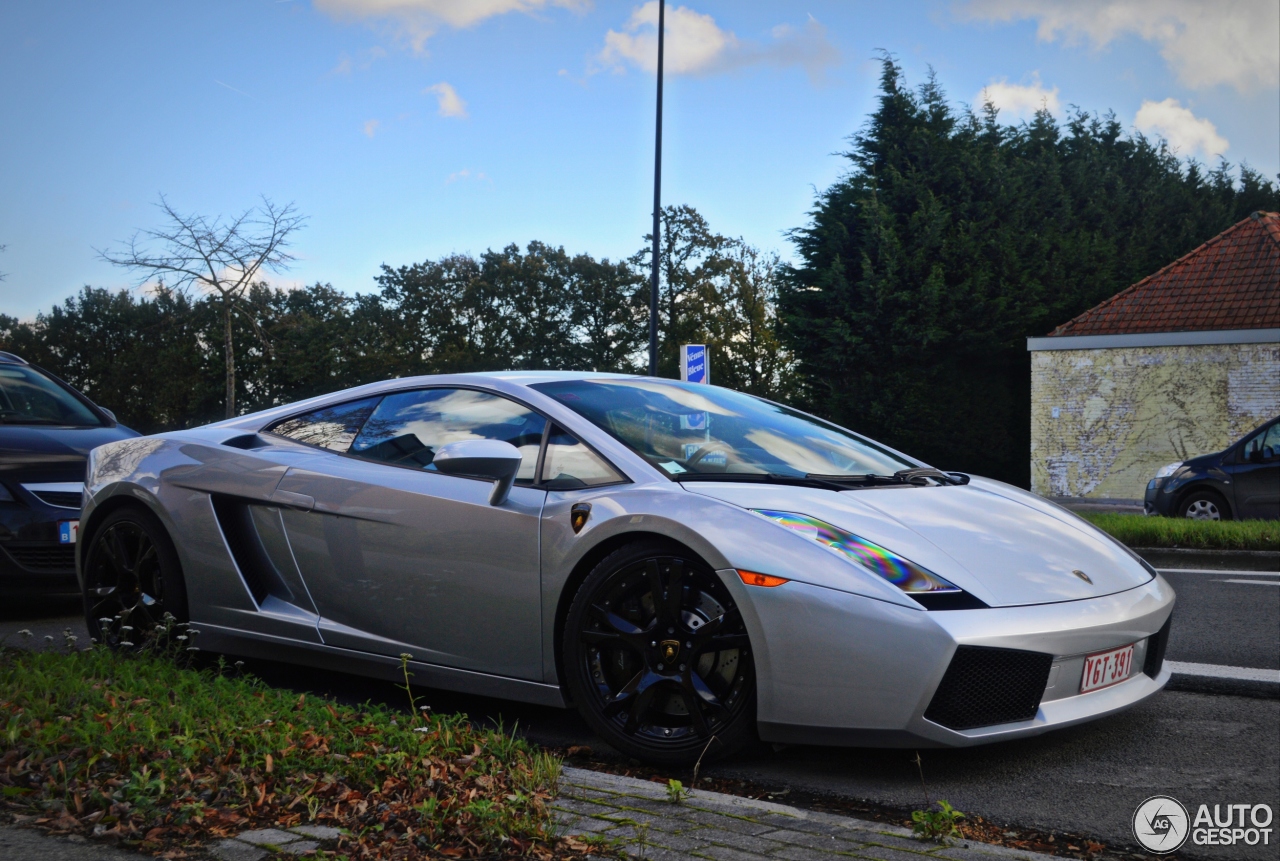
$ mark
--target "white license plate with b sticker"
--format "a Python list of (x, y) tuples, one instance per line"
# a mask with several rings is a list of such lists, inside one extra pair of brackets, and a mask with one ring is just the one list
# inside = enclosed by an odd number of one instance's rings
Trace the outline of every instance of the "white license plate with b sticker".
[(1119, 648), (1086, 656), (1080, 689), (1080, 693), (1085, 693), (1119, 683), (1128, 679), (1131, 675), (1134, 644)]

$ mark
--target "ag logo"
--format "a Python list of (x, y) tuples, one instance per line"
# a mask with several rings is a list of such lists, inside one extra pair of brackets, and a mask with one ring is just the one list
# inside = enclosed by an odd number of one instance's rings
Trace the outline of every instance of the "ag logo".
[(1167, 796), (1153, 796), (1139, 805), (1132, 818), (1132, 831), (1138, 842), (1147, 850), (1157, 854), (1171, 853), (1180, 848), (1187, 839), (1189, 831), (1189, 819), (1186, 809), (1176, 800)]

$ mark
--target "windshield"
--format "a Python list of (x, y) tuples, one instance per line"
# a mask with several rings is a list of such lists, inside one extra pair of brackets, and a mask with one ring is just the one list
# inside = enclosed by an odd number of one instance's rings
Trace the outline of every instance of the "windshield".
[(71, 426), (102, 426), (102, 422), (93, 411), (56, 382), (29, 366), (2, 364), (0, 368), (0, 424), (29, 424)]
[(809, 476), (886, 475), (917, 466), (860, 437), (782, 406), (731, 390), (705, 385), (637, 379), (589, 379), (535, 384), (530, 387), (546, 394), (613, 435), (673, 478), (733, 475)]

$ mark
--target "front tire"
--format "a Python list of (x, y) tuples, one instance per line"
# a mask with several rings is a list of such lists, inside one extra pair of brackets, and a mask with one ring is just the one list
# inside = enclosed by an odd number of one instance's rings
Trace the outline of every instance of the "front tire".
[(1185, 518), (1200, 520), (1232, 520), (1231, 512), (1222, 496), (1211, 490), (1195, 490), (1179, 502), (1178, 515)]
[(138, 649), (158, 632), (156, 627), (188, 622), (187, 596), (179, 558), (166, 530), (155, 515), (141, 507), (129, 506), (110, 513), (94, 532), (84, 559), (84, 608), (87, 628), (94, 639), (114, 649)]
[(583, 582), (571, 604), (564, 631), (563, 652), (567, 686), (585, 721), (614, 748), (639, 759), (661, 765), (690, 765), (705, 755), (707, 762), (730, 754), (755, 739), (755, 679), (748, 634), (733, 598), (713, 570), (687, 552), (660, 541), (642, 541), (621, 548), (602, 560)]

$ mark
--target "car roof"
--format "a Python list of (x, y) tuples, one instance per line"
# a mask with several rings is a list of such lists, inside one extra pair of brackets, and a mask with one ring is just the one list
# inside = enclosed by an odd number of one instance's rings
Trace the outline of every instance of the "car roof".
[(617, 373), (574, 371), (546, 371), (477, 372), (461, 375), (502, 381), (517, 385), (530, 386), (539, 383), (591, 379), (643, 379), (660, 382), (677, 382), (669, 379)]

